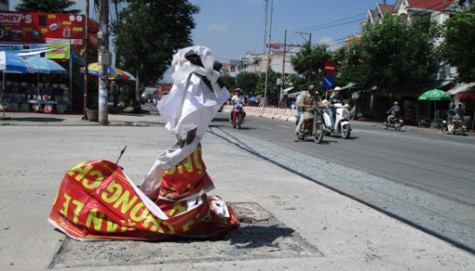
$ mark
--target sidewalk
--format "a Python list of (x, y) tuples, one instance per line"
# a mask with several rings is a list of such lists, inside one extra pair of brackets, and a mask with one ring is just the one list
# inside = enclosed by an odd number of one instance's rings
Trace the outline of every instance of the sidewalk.
[[(83, 120), (83, 115), (79, 114), (59, 114), (37, 113), (11, 112), (6, 112), (5, 114), (7, 118), (2, 119), (0, 114), (0, 126), (4, 125), (17, 126), (103, 126), (96, 122), (92, 122), (87, 120)], [(118, 114), (108, 114), (108, 126), (144, 126), (163, 125), (165, 124), (162, 119), (157, 116), (157, 114), (146, 114), (124, 113)]]
[[(80, 242), (72, 240), (57, 232), (46, 221), (63, 175), (70, 168), (79, 162), (91, 159), (115, 160), (125, 144), (129, 147), (119, 163), (135, 183), (139, 184), (159, 153), (174, 143), (174, 139), (164, 127), (164, 121), (157, 115), (109, 114), (110, 127), (100, 126), (96, 123), (83, 120), (81, 115), (64, 115), (6, 112), (12, 119), (0, 121), (0, 183), (3, 187), (0, 191), (0, 270), (209, 270), (428, 270), (471, 270), (475, 264), (475, 256), (335, 192), (314, 183), (282, 167), (236, 147), (243, 139), (232, 139), (222, 130), (211, 128), (202, 141), (204, 162), (217, 188), (209, 194), (221, 196), (233, 205), (243, 218), (242, 227), (223, 240), (185, 240), (153, 243), (143, 242)], [(365, 179), (374, 177), (360, 173)], [(322, 170), (316, 163), (315, 171)]]

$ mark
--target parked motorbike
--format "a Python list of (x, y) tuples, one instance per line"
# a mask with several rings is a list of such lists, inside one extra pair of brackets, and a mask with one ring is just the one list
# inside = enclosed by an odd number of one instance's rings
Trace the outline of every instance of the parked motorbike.
[(334, 127), (331, 126), (331, 118), (328, 112), (329, 108), (328, 101), (324, 100), (322, 103), (328, 108), (323, 112), (323, 124), (326, 135), (341, 135), (342, 138), (347, 139), (349, 138), (352, 130), (350, 125), (349, 118), (349, 110), (348, 112), (349, 105), (343, 105), (338, 103), (333, 105), (336, 109)]
[(243, 123), (244, 113), (243, 104), (241, 103), (236, 103), (233, 110), (232, 121), (233, 128), (236, 128), (237, 125), (238, 129), (241, 129), (242, 121)]
[(431, 127), (432, 121), (433, 123), (433, 120), (427, 117), (420, 117), (417, 122), (419, 127), (426, 128)]
[(314, 108), (313, 111), (313, 118), (309, 118), (304, 120), (303, 124), (301, 125), (300, 130), (298, 133), (298, 137), (300, 140), (304, 140), (306, 136), (311, 136), (314, 138), (314, 142), (318, 144), (322, 142), (324, 135), (324, 130), (322, 120), (322, 112), (318, 108)]
[(398, 131), (402, 131), (401, 130), (404, 125), (404, 121), (401, 118), (397, 117), (395, 117), (390, 124), (387, 123), (387, 119), (383, 124), (385, 129), (388, 129), (389, 127), (393, 128)]
[(444, 120), (441, 121), (440, 128), (442, 133), (447, 134), (460, 135), (464, 135), (467, 130), (467, 128), (463, 120), (457, 119), (455, 119), (450, 121)]

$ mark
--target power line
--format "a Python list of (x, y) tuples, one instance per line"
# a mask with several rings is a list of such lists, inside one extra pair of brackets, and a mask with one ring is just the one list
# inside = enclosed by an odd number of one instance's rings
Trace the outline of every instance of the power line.
[(308, 27), (302, 28), (302, 30), (309, 31), (313, 31), (331, 28), (347, 24), (353, 23), (357, 21), (361, 21), (361, 17), (367, 13), (361, 13), (359, 14), (348, 17), (340, 19), (326, 23), (321, 24)]
[[(300, 30), (316, 31), (340, 26), (353, 23), (359, 21), (363, 21), (365, 20), (353, 19), (359, 17), (367, 13), (366, 12), (336, 20), (321, 24), (303, 28)], [(443, 13), (447, 11), (447, 7), (449, 7), (445, 1), (441, 1), (427, 8), (419, 9), (411, 14), (414, 16), (417, 16), (426, 13), (430, 11), (433, 14), (438, 15)], [(342, 38), (339, 38), (332, 41), (326, 42), (321, 42), (316, 44), (337, 44), (341, 41), (346, 41), (346, 37)], [(420, 1), (419, 3), (429, 2), (430, 0)], [(395, 13), (390, 15), (396, 15)], [(290, 37), (289, 40), (294, 37)], [(341, 42), (342, 45), (345, 42)], [(440, 8), (445, 8), (441, 10)]]

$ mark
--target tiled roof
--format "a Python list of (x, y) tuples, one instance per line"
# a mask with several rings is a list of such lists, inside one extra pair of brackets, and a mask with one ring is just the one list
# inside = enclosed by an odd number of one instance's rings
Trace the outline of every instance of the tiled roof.
[(444, 10), (451, 4), (456, 0), (407, 0), (409, 7), (414, 8), (426, 9), (431, 10)]
[(396, 6), (392, 5), (387, 5), (381, 4), (377, 4), (379, 9), (380, 9), (383, 16), (386, 14), (391, 13), (393, 13), (394, 7)]

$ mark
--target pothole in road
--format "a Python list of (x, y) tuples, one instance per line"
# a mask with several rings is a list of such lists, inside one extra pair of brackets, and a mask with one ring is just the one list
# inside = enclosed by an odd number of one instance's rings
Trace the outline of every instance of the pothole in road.
[(83, 242), (65, 238), (61, 248), (54, 258), (49, 267), (51, 269), (57, 268), (137, 265), (144, 265), (225, 261), (235, 261), (274, 258), (322, 257), (321, 252), (292, 229), (288, 227), (255, 202), (246, 202), (242, 203), (230, 203), (238, 217), (240, 221), (240, 227), (219, 240), (206, 240), (184, 239), (155, 242), (125, 241), (105, 241)]

